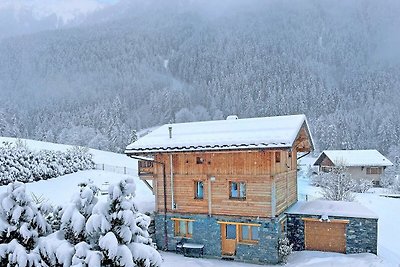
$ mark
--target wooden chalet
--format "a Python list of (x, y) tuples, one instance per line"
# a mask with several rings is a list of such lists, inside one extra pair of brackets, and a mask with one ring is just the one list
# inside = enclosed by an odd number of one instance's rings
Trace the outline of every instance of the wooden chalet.
[(305, 115), (286, 116), (210, 121), (164, 125), (127, 147), (125, 153), (129, 156), (139, 159), (139, 175), (144, 181), (152, 180), (152, 187), (156, 200), (156, 242), (159, 247), (174, 250), (181, 242), (204, 245), (204, 254), (217, 257), (231, 257), (241, 260), (249, 260), (261, 263), (275, 263), (279, 261), (277, 246), (278, 239), (286, 233), (286, 218), (285, 211), (297, 201), (297, 154), (310, 152), (314, 147)]

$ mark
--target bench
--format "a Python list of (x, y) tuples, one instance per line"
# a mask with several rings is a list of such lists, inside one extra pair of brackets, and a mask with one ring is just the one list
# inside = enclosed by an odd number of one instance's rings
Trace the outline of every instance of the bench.
[(184, 256), (193, 257), (200, 257), (203, 255), (204, 245), (200, 244), (193, 243), (189, 242), (189, 240), (185, 238), (182, 238), (176, 245), (176, 252), (179, 253), (183, 254)]
[(203, 256), (204, 246), (205, 245), (193, 243), (183, 243), (182, 247), (184, 256), (189, 257), (201, 257)]

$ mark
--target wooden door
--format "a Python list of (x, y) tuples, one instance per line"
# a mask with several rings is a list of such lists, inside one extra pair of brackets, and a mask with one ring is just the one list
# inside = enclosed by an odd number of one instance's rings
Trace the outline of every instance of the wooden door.
[(334, 220), (329, 222), (320, 222), (319, 220), (311, 219), (304, 219), (305, 227), (305, 250), (312, 250), (332, 252), (346, 253), (346, 226), (348, 222), (343, 220), (337, 221)]
[(234, 256), (236, 252), (237, 234), (237, 225), (233, 224), (221, 224), (221, 237), (222, 245), (221, 243), (222, 249), (222, 255)]

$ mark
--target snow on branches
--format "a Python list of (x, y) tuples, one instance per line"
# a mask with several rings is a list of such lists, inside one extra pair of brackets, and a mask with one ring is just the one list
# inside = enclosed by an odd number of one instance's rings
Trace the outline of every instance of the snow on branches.
[(135, 185), (132, 179), (127, 179), (109, 187), (108, 199), (107, 203), (100, 203), (93, 208), (93, 214), (88, 220), (86, 226), (86, 231), (89, 237), (89, 242), (92, 246), (92, 251), (98, 251), (103, 254), (102, 265), (114, 264), (114, 266), (158, 266), (162, 263), (160, 256), (153, 247), (151, 238), (149, 237), (148, 228), (150, 221), (149, 217), (138, 212), (136, 205), (133, 200), (135, 189)]
[(90, 181), (79, 185), (79, 193), (74, 195), (70, 204), (63, 209), (61, 220), (61, 229), (50, 235), (41, 239), (39, 248), (43, 266), (130, 266), (161, 266), (161, 258), (154, 246), (148, 232), (148, 227), (150, 223), (150, 218), (143, 214), (139, 213), (133, 199), (135, 191), (135, 185), (132, 179), (121, 180), (118, 184), (109, 186), (107, 202), (99, 202), (96, 196), (99, 189)]
[(29, 150), (26, 146), (20, 145), (13, 146), (9, 144), (5, 144), (5, 146), (0, 148), (0, 162), (2, 163), (0, 166), (0, 185), (5, 185), (17, 181), (26, 183), (40, 180), (44, 180), (75, 172), (80, 170), (93, 169), (95, 164), (92, 160), (92, 155), (84, 151), (76, 149), (72, 149), (65, 152), (43, 150), (36, 152)]
[(46, 235), (51, 231), (50, 226), (38, 209), (32, 202), (30, 198), (25, 191), (25, 185), (19, 182), (8, 185), (7, 192), (0, 195), (0, 262), (10, 264), (6, 266), (42, 266), (40, 263), (40, 257), (38, 253), (35, 249), (37, 245), (39, 237)]
[(322, 191), (321, 193), (324, 199), (338, 201), (353, 201), (355, 196), (353, 192), (355, 192), (357, 188), (357, 184), (355, 182), (352, 178), (350, 173), (347, 172), (347, 168), (344, 164), (340, 164), (332, 167), (330, 173), (322, 173), (318, 175), (321, 182)]
[(161, 257), (155, 248), (148, 232), (150, 218), (143, 214), (139, 213), (133, 198), (135, 194), (135, 184), (130, 178), (110, 186), (108, 190), (109, 194), (106, 202), (99, 202), (96, 196), (100, 189), (90, 181), (79, 184), (79, 190), (72, 198), (70, 203), (61, 210), (42, 203), (38, 207), (25, 192), (25, 184), (18, 182), (9, 184), (6, 193), (0, 194), (0, 266), (36, 267), (65, 266), (93, 267), (102, 266), (151, 267), (161, 266)]

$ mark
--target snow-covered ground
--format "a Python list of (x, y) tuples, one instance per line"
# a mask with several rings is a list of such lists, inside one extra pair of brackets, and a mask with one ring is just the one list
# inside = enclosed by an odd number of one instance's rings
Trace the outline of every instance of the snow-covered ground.
[[(358, 254), (348, 255), (336, 253), (309, 251), (303, 251), (301, 252), (295, 252), (290, 255), (288, 264), (284, 265), (287, 267), (335, 267), (339, 266), (348, 267), (383, 267), (390, 266), (390, 263), (386, 262), (379, 257), (372, 254)], [(172, 253), (168, 253), (162, 252), (161, 254), (164, 260), (163, 267), (220, 267), (224, 266), (237, 267), (254, 267), (259, 265), (238, 262), (227, 260), (208, 259), (200, 258), (189, 258)], [(280, 266), (278, 265), (266, 265), (269, 266)]]
[[(364, 266), (384, 267), (389, 266), (396, 267), (400, 266), (400, 232), (398, 231), (400, 223), (400, 199), (394, 199), (379, 196), (379, 189), (370, 193), (358, 194), (356, 200), (374, 212), (379, 216), (378, 251), (378, 257), (371, 254), (346, 255), (334, 253), (312, 252), (308, 251), (292, 253), (287, 266)], [(89, 170), (66, 175), (53, 179), (26, 184), (27, 192), (32, 192), (37, 196), (41, 196), (54, 204), (63, 204), (69, 202), (74, 192), (76, 192), (78, 183), (90, 179), (101, 188), (105, 182), (113, 183), (121, 179), (130, 177), (134, 179), (137, 185), (136, 194), (136, 201), (141, 211), (150, 211), (154, 209), (154, 197), (151, 192), (136, 175), (126, 175), (98, 170)], [(184, 267), (189, 266), (198, 267), (241, 266), (258, 266), (250, 264), (224, 260), (187, 258), (173, 253), (162, 253), (164, 260), (163, 266)], [(137, 168), (137, 161), (129, 158), (125, 155), (91, 149), (90, 151), (94, 156), (94, 163), (133, 168)], [(306, 195), (309, 200), (320, 198), (319, 189), (310, 185), (306, 176), (308, 165), (312, 163), (314, 159), (305, 157), (302, 162), (298, 183), (299, 187), (299, 198), (303, 200)], [(70, 146), (27, 140), (28, 147), (35, 150), (43, 149), (64, 151), (72, 147)], [(14, 139), (0, 137), (0, 143), (4, 141), (13, 141)], [(5, 185), (0, 188), (0, 193), (5, 191)]]
[[(86, 171), (82, 171), (58, 177), (53, 179), (40, 181), (26, 184), (26, 190), (28, 194), (33, 194), (54, 205), (63, 205), (68, 203), (75, 192), (78, 192), (78, 184), (89, 179), (93, 181), (100, 189), (108, 187), (104, 185), (104, 183), (113, 184), (118, 182), (123, 179), (130, 178), (135, 180), (136, 188), (136, 202), (141, 212), (152, 211), (154, 210), (154, 197), (150, 189), (146, 187), (144, 183), (140, 181), (138, 177), (109, 172), (98, 170), (90, 170)], [(6, 186), (0, 186), (0, 193), (5, 192), (6, 190)], [(99, 195), (99, 199), (106, 199), (107, 195)]]

